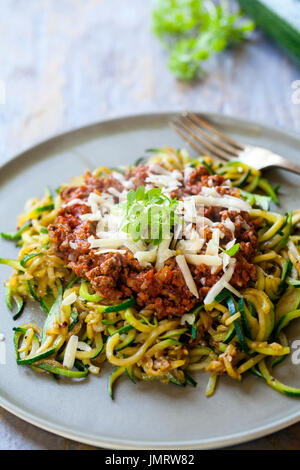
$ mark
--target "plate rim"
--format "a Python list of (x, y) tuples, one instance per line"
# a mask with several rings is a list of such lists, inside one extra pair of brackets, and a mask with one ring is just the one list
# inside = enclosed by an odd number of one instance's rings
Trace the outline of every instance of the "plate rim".
[[(158, 445), (152, 441), (144, 441), (112, 439), (102, 440), (102, 438), (94, 438), (86, 433), (71, 431), (65, 426), (47, 422), (44, 418), (36, 416), (24, 410), (19, 406), (12, 403), (3, 396), (0, 389), (0, 406), (7, 411), (21, 419), (39, 428), (56, 435), (82, 443), (107, 449), (130, 450), (154, 450), (172, 449), (181, 450), (191, 450), (214, 449), (239, 444), (260, 438), (283, 429), (300, 421), (300, 412), (294, 412), (280, 419), (275, 420), (272, 424), (268, 424), (256, 427), (250, 431), (239, 432), (230, 434), (225, 438), (221, 437), (196, 440), (162, 442)], [(120, 115), (73, 128), (65, 132), (59, 133), (37, 143), (14, 156), (10, 156), (0, 164), (0, 172), (14, 162), (24, 157), (29, 153), (36, 152), (46, 146), (53, 144), (66, 136), (70, 137), (80, 132), (84, 132), (102, 125), (134, 120), (138, 119), (142, 121), (148, 118), (166, 118), (180, 114), (183, 110), (171, 110), (161, 112), (157, 111)], [(224, 121), (224, 124), (231, 124), (240, 127), (252, 127), (262, 132), (267, 131), (278, 135), (283, 138), (292, 138), (300, 144), (300, 138), (297, 132), (288, 130), (281, 127), (270, 126), (260, 122), (221, 113), (198, 112), (199, 110), (192, 111), (213, 120), (215, 119)]]
[(225, 438), (212, 438), (189, 441), (186, 444), (185, 441), (170, 441), (166, 442), (162, 441), (159, 446), (151, 441), (121, 440), (102, 440), (88, 435), (84, 436), (81, 432), (72, 432), (60, 425), (48, 424), (45, 419), (32, 416), (30, 413), (25, 412), (18, 406), (10, 405), (8, 401), (2, 397), (0, 392), (0, 406), (7, 411), (21, 419), (39, 428), (65, 438), (81, 443), (97, 447), (101, 447), (106, 449), (127, 450), (208, 450), (237, 445), (254, 440), (279, 431), (300, 421), (300, 411), (296, 414), (294, 413), (277, 421), (272, 425), (266, 425), (253, 428), (250, 433), (246, 431), (232, 434)]

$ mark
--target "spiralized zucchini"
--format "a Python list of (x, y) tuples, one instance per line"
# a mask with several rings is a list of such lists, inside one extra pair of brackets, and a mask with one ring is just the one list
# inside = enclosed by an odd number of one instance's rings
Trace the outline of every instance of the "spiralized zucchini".
[[(33, 323), (25, 323), (13, 329), (17, 364), (31, 366), (37, 372), (78, 379), (86, 377), (90, 373), (98, 376), (105, 361), (115, 367), (108, 380), (109, 395), (113, 398), (113, 385), (125, 373), (134, 384), (138, 380), (196, 386), (196, 381), (189, 375), (203, 371), (209, 373), (206, 395), (210, 396), (214, 393), (218, 377), (225, 373), (239, 382), (244, 374), (251, 371), (264, 379), (268, 385), (279, 392), (294, 396), (300, 396), (299, 390), (281, 384), (270, 374), (266, 361), (270, 360), (272, 368), (291, 352), (283, 329), (293, 320), (300, 316), (300, 235), (297, 229), (300, 222), (300, 211), (284, 215), (269, 210), (271, 202), (277, 202), (277, 193), (257, 170), (237, 161), (224, 164), (216, 163), (206, 156), (192, 159), (186, 151), (165, 147), (153, 151), (148, 163), (161, 164), (166, 168), (183, 170), (186, 165), (197, 167), (203, 165), (213, 174), (223, 175), (235, 187), (240, 188), (242, 197), (252, 205), (251, 218), (262, 220), (259, 236), (259, 249), (254, 261), (257, 272), (257, 284), (241, 292), (239, 297), (225, 289), (211, 305), (198, 305), (192, 310), (193, 324), (183, 323), (177, 318), (159, 320), (154, 310), (137, 310), (134, 297), (118, 304), (100, 297), (87, 282), (75, 276), (51, 247), (47, 228), (55, 219), (61, 204), (60, 195), (53, 196), (48, 188), (43, 199), (30, 199), (18, 221), (18, 230), (13, 233), (2, 233), (2, 237), (16, 242), (20, 250), (17, 260), (0, 259), (0, 263), (10, 265), (15, 270), (5, 287), (6, 302), (15, 320), (20, 316), (27, 298), (39, 302), (45, 313), (45, 323), (42, 329)], [(107, 176), (113, 170), (102, 167), (93, 173), (99, 177)], [(205, 342), (199, 342), (199, 331), (206, 331)], [(71, 183), (81, 185), (82, 179), (78, 178)]]

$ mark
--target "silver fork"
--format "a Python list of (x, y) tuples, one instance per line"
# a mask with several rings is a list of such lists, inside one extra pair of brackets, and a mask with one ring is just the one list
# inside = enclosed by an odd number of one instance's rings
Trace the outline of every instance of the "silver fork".
[(234, 159), (238, 159), (242, 162), (247, 164), (258, 170), (263, 170), (270, 167), (275, 167), (284, 169), (295, 173), (300, 174), (300, 166), (267, 149), (239, 143), (226, 135), (217, 129), (205, 120), (194, 113), (186, 112), (179, 117), (173, 120), (171, 124), (179, 135), (191, 145), (195, 149), (202, 154), (228, 161)]

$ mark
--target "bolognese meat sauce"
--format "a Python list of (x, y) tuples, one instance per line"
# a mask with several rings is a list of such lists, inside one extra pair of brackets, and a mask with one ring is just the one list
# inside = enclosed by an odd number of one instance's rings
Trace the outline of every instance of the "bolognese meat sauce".
[[(63, 205), (59, 211), (54, 224), (49, 227), (49, 237), (54, 249), (65, 261), (68, 267), (77, 275), (90, 282), (95, 291), (103, 297), (112, 300), (118, 300), (134, 295), (139, 307), (154, 310), (159, 318), (177, 316), (181, 316), (191, 310), (195, 304), (201, 302), (223, 274), (222, 265), (212, 271), (211, 266), (188, 264), (199, 294), (198, 299), (192, 294), (174, 257), (168, 259), (160, 269), (150, 266), (142, 266), (128, 248), (121, 252), (110, 252), (98, 254), (90, 246), (88, 239), (91, 235), (96, 237), (96, 225), (94, 221), (82, 220), (81, 216), (90, 212), (90, 207), (84, 203), (92, 192), (100, 195), (113, 187), (118, 193), (124, 189), (122, 181), (112, 175), (102, 178), (93, 176), (89, 171), (84, 174), (84, 183), (80, 186), (67, 187), (61, 190), (60, 195)], [(257, 252), (258, 241), (257, 232), (259, 220), (251, 220), (248, 212), (231, 210), (220, 207), (205, 207), (204, 216), (214, 222), (222, 232), (221, 245), (225, 247), (233, 238), (232, 232), (226, 227), (225, 220), (229, 219), (234, 225), (234, 237), (241, 246), (235, 256), (236, 260), (234, 272), (230, 282), (235, 289), (247, 288), (256, 278), (256, 269), (252, 261)], [(210, 175), (207, 167), (201, 166), (192, 171), (179, 188), (174, 190), (170, 196), (180, 199), (184, 196), (199, 194), (203, 187), (213, 187), (221, 195), (239, 196), (239, 190), (226, 185), (224, 177), (219, 175)], [(127, 171), (124, 180), (132, 182), (134, 188), (145, 185), (148, 174), (148, 166), (140, 165)], [(208, 226), (204, 232), (205, 242), (209, 241), (212, 235)]]

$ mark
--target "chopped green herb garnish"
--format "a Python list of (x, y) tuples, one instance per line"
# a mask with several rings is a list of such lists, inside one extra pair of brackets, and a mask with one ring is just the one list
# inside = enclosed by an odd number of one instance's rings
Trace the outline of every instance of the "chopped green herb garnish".
[(156, 0), (156, 7), (153, 12), (153, 31), (166, 47), (169, 53), (169, 68), (176, 77), (183, 80), (190, 80), (195, 78), (203, 72), (202, 63), (213, 55), (222, 51), (230, 45), (239, 43), (247, 38), (249, 34), (254, 28), (254, 23), (250, 21), (240, 21), (241, 12), (232, 13), (227, 3), (222, 1), (216, 3), (202, 0)]
[(232, 247), (227, 250), (225, 250), (220, 247), (221, 250), (226, 254), (231, 257), (235, 255), (239, 249), (240, 247), (240, 243), (236, 243), (236, 244), (232, 246)]
[(153, 245), (157, 245), (162, 241), (165, 236), (169, 236), (170, 231), (175, 224), (180, 223), (180, 220), (175, 212), (178, 202), (176, 198), (172, 199), (163, 194), (161, 188), (155, 188), (145, 191), (145, 187), (141, 186), (136, 191), (130, 190), (127, 195), (127, 202), (118, 205), (125, 213), (121, 229), (125, 232), (131, 235), (132, 239), (136, 242), (142, 239), (152, 243)]

